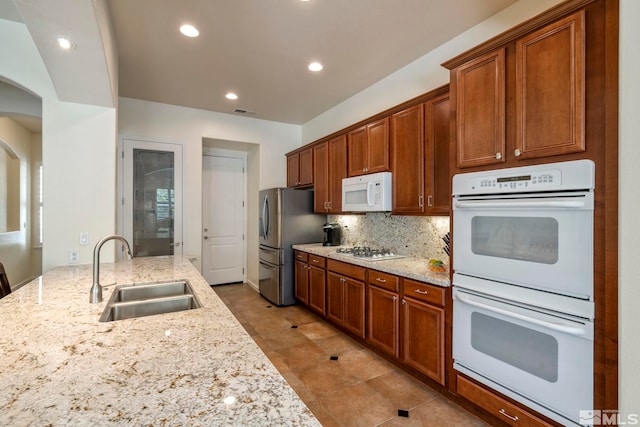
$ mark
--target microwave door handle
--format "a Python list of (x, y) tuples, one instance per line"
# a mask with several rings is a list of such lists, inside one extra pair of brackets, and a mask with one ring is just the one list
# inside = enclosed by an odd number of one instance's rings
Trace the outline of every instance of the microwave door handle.
[(455, 207), (463, 209), (468, 208), (482, 209), (495, 208), (559, 208), (578, 209), (587, 207), (586, 206), (584, 197), (579, 199), (563, 200), (540, 199), (542, 200), (521, 200), (523, 201), (514, 200), (455, 200)]
[(373, 182), (369, 181), (367, 184), (367, 189), (366, 193), (367, 199), (367, 205), (369, 206), (373, 206), (372, 196), (373, 186)]
[(520, 314), (487, 304), (480, 302), (467, 295), (463, 295), (459, 290), (455, 294), (455, 298), (466, 304), (480, 308), (510, 317), (528, 322), (550, 329), (569, 334), (579, 336), (586, 335), (586, 331), (582, 328), (564, 323), (551, 322)]

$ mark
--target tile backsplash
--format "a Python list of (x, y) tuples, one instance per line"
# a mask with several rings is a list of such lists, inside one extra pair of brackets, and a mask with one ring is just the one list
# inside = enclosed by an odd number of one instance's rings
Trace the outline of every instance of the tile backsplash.
[(437, 258), (449, 265), (449, 256), (442, 250), (445, 244), (442, 239), (449, 230), (450, 221), (448, 217), (402, 216), (396, 216), (385, 213), (368, 213), (363, 215), (329, 215), (328, 221), (339, 223), (342, 227), (342, 244), (349, 246), (368, 246), (378, 248), (387, 248), (396, 253), (404, 255), (426, 258)]

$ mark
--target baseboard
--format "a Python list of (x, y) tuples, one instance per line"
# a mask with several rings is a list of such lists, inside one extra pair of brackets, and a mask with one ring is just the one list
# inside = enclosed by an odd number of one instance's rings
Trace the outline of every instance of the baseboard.
[(256, 284), (249, 280), (248, 279), (246, 283), (253, 289), (257, 292), (259, 293), (259, 288)]

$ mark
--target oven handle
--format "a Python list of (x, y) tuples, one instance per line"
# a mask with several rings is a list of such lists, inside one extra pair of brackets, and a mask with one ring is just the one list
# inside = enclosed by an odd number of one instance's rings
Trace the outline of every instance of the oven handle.
[(465, 208), (559, 208), (578, 209), (586, 207), (585, 199), (581, 197), (582, 198), (568, 199), (546, 199), (534, 200), (530, 199), (519, 201), (515, 199), (508, 200), (455, 200), (455, 207), (464, 209)]
[(459, 291), (455, 292), (455, 297), (460, 301), (469, 305), (488, 310), (503, 315), (521, 320), (554, 330), (577, 336), (581, 336), (586, 335), (586, 331), (582, 328), (564, 323), (551, 322), (516, 313), (510, 311), (477, 301), (470, 296), (464, 295)]

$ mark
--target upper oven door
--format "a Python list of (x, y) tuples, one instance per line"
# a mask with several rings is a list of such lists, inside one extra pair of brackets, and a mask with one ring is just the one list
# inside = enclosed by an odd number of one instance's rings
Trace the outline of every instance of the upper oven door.
[(585, 299), (592, 300), (593, 284), (593, 192), (570, 192), (551, 195), (516, 195), (497, 197), (455, 197), (453, 209), (453, 266), (457, 273), (504, 282)]

